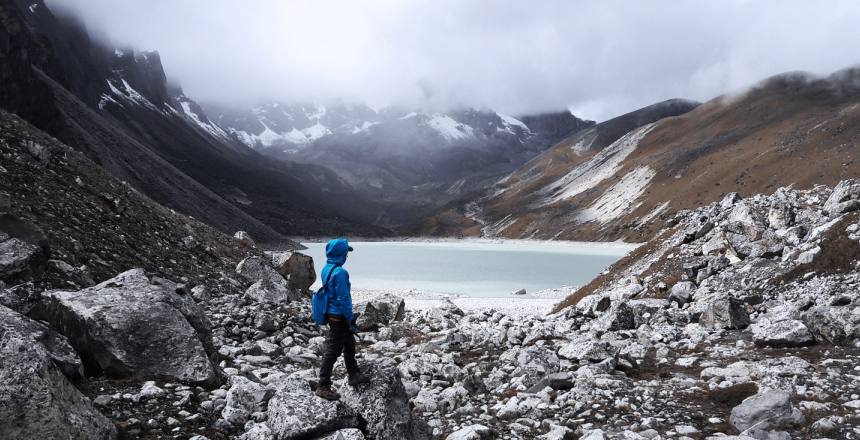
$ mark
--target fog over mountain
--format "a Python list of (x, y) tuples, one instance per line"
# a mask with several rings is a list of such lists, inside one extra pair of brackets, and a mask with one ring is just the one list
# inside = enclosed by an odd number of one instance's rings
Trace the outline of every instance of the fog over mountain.
[(340, 100), (363, 102), (376, 106), (396, 104), (435, 109), (462, 106), (493, 108), (513, 115), (570, 108), (577, 116), (600, 121), (664, 99), (676, 97), (704, 100), (786, 70), (803, 70), (824, 74), (860, 60), (860, 46), (847, 43), (860, 40), (860, 2), (833, 1), (825, 9), (810, 1), (758, 2), (742, 0), (695, 2), (521, 2), (510, 1), (472, 2), (445, 0), (431, 2), (263, 1), (240, 3), (225, 0), (173, 2), (90, 0), (49, 0), (49, 6), (75, 12), (92, 31), (117, 44), (160, 52), (166, 70), (194, 99), (235, 104), (275, 100), (317, 102)]

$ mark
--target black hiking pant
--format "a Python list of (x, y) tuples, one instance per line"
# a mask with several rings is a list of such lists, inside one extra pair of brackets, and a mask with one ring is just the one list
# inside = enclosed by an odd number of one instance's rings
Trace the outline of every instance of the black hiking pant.
[(343, 318), (338, 319), (328, 318), (328, 322), (329, 330), (326, 338), (324, 351), (320, 368), (319, 377), (319, 386), (330, 386), (332, 382), (331, 378), (334, 365), (340, 355), (343, 354), (344, 358), (344, 362), (348, 373), (351, 376), (359, 372), (359, 368), (355, 356), (355, 339), (349, 327), (349, 323)]

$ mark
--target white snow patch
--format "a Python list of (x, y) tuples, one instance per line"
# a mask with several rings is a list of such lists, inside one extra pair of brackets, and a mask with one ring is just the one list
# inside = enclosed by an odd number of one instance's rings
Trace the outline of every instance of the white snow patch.
[(228, 137), (226, 132), (218, 126), (210, 122), (205, 122), (192, 110), (190, 102), (186, 101), (181, 101), (180, 104), (185, 115), (189, 117), (192, 121), (209, 133), (217, 137)]
[(590, 149), (596, 139), (598, 134), (596, 130), (592, 128), (587, 131), (580, 136), (580, 140), (570, 148), (578, 155)]
[(121, 80), (124, 90), (122, 90), (115, 85), (112, 80), (106, 80), (107, 83), (112, 93), (118, 97), (144, 106), (154, 110), (158, 110), (149, 100), (138, 92), (132, 87), (128, 83), (125, 79)]
[(397, 119), (401, 120), (410, 119), (408, 118), (416, 117), (418, 114), (415, 112), (411, 112)]
[(307, 142), (307, 136), (301, 131), (295, 128), (294, 128), (288, 132), (281, 134), (281, 138), (291, 143), (301, 144)]
[(38, 3), (34, 3), (30, 5), (29, 6), (28, 8), (31, 13), (35, 13), (38, 8), (39, 4)]
[(472, 128), (468, 126), (458, 122), (449, 116), (437, 113), (430, 118), (427, 124), (438, 132), (443, 137), (448, 141), (468, 139), (473, 135)]
[(264, 128), (263, 132), (253, 137), (263, 145), (268, 147), (273, 145), (276, 141), (284, 139), (284, 136), (275, 132), (267, 125), (263, 124)]
[[(306, 138), (305, 142), (311, 142), (322, 137), (332, 133), (326, 126), (320, 123), (316, 123), (316, 124), (310, 127), (306, 128), (301, 131)], [(324, 106), (323, 109), (324, 112)]]
[(654, 128), (655, 124), (651, 123), (634, 130), (628, 133), (609, 146), (602, 150), (587, 161), (577, 166), (564, 176), (540, 190), (541, 194), (549, 195), (538, 202), (536, 206), (543, 206), (558, 202), (575, 196), (597, 185), (604, 180), (614, 175), (620, 170), (622, 161), (635, 150), (641, 139)]
[(576, 218), (580, 222), (596, 221), (602, 225), (607, 223), (635, 210), (641, 203), (634, 204), (639, 197), (643, 194), (649, 183), (656, 173), (649, 166), (641, 166), (626, 174), (589, 207), (579, 213)]
[(506, 229), (515, 223), (518, 219), (511, 214), (509, 214), (493, 224), (487, 225), (481, 228), (482, 237), (495, 237), (497, 236)]
[(371, 127), (379, 124), (379, 122), (374, 122), (364, 121), (361, 126), (355, 126), (352, 131), (352, 134), (355, 134), (366, 131)]
[(506, 126), (508, 132), (515, 133), (510, 127), (518, 127), (522, 129), (525, 133), (531, 133), (530, 129), (521, 121), (511, 116), (500, 113), (496, 113)]

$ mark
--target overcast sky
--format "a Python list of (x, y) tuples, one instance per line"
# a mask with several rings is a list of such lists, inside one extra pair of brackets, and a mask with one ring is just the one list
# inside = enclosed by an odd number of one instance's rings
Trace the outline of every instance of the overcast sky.
[(706, 100), (724, 92), (737, 90), (770, 75), (795, 69), (825, 74), (860, 62), (860, 1), (713, 0), (707, 1), (442, 0), (327, 1), (317, 0), (47, 0), (50, 7), (66, 7), (77, 11), (89, 28), (116, 44), (160, 52), (167, 74), (197, 100), (246, 103), (269, 100), (326, 101), (337, 99), (367, 102), (375, 106), (394, 103), (431, 108), (462, 105), (491, 108), (515, 114), (570, 108), (577, 115), (599, 121), (671, 97)]

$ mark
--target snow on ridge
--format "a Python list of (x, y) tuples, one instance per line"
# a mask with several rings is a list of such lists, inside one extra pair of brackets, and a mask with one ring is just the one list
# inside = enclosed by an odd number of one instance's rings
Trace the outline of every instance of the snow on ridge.
[(405, 120), (414, 117), (418, 116), (418, 113), (416, 112), (411, 112), (397, 119), (401, 120)]
[(374, 122), (364, 121), (361, 126), (356, 125), (352, 130), (352, 134), (355, 134), (369, 130), (369, 128), (379, 124), (379, 122)]
[(184, 113), (188, 117), (199, 126), (212, 135), (218, 137), (228, 137), (227, 133), (219, 126), (211, 122), (205, 122), (200, 118), (198, 114), (194, 112), (189, 101), (181, 101), (180, 104)]
[(466, 139), (473, 136), (473, 132), (472, 128), (457, 121), (447, 115), (436, 113), (427, 122), (427, 124), (438, 132), (443, 137), (449, 141)]
[(305, 135), (306, 139), (305, 142), (311, 142), (322, 137), (332, 133), (326, 126), (318, 122), (314, 125), (301, 130), (301, 132)]
[(570, 148), (578, 155), (589, 150), (598, 136), (597, 130), (593, 128), (589, 128), (584, 132), (580, 135), (580, 140)]
[(112, 80), (108, 79), (106, 81), (112, 93), (116, 96), (124, 99), (144, 106), (154, 110), (158, 110), (146, 97), (142, 95), (129, 85), (125, 79), (121, 79), (124, 91), (117, 87)]
[(548, 196), (537, 202), (537, 206), (543, 206), (555, 203), (575, 196), (595, 186), (614, 175), (620, 170), (622, 161), (635, 150), (641, 140), (655, 127), (655, 122), (631, 131), (595, 155), (587, 161), (575, 167), (565, 175), (538, 191)]
[(502, 121), (505, 125), (508, 132), (514, 133), (511, 127), (518, 127), (522, 129), (525, 133), (531, 133), (531, 131), (526, 124), (519, 120), (511, 116), (497, 112), (496, 114)]
[(603, 225), (637, 209), (642, 203), (634, 203), (643, 194), (651, 180), (657, 173), (648, 166), (641, 166), (625, 174), (621, 179), (608, 189), (591, 205), (577, 214), (576, 220), (582, 223), (595, 221)]

